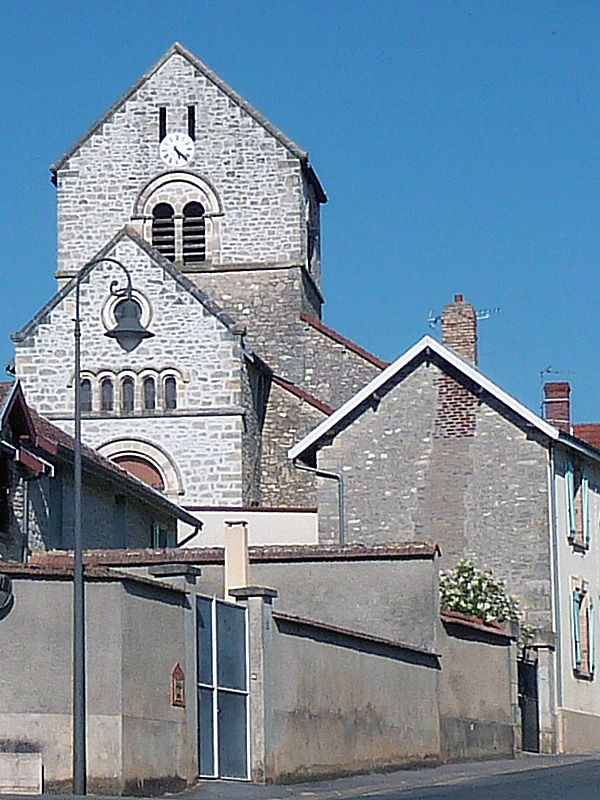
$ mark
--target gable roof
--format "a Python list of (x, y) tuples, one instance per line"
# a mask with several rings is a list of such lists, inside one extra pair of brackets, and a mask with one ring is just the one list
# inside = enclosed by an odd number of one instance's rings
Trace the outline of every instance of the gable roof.
[(472, 365), (430, 336), (426, 335), (394, 362), (385, 369), (299, 442), (288, 451), (288, 457), (294, 459), (299, 457), (339, 425), (356, 409), (399, 373), (413, 362), (419, 362), (433, 352), (442, 363), (452, 367), (512, 411), (524, 421), (552, 440), (559, 440), (579, 450), (583, 449), (595, 458), (600, 458), (599, 452), (556, 428), (541, 418), (487, 378)]
[(334, 411), (334, 409), (320, 400), (318, 398), (302, 389), (292, 382), (278, 375), (273, 375), (272, 379), (275, 384), (327, 415), (331, 415)]
[(266, 118), (180, 43), (175, 42), (159, 60), (143, 74), (139, 80), (114, 103), (66, 152), (63, 156), (50, 167), (55, 179), (56, 173), (81, 146), (135, 94), (173, 55), (178, 54), (187, 60), (194, 68), (219, 89), (234, 103), (241, 108), (296, 157), (301, 161), (307, 175), (308, 180), (313, 184), (319, 201), (323, 203), (327, 201), (326, 195), (313, 169), (308, 163), (308, 153), (303, 150), (284, 134)]
[(319, 320), (301, 311), (300, 319), (317, 331), (333, 341), (344, 346), (345, 348), (358, 355), (375, 366), (385, 369), (390, 363), (380, 359), (371, 353), (324, 324)]
[(177, 283), (188, 292), (213, 316), (220, 322), (234, 335), (238, 335), (239, 331), (233, 319), (205, 293), (201, 290), (188, 278), (179, 271), (173, 264), (143, 239), (130, 226), (125, 226), (87, 263), (80, 270), (62, 289), (53, 296), (31, 320), (19, 331), (11, 335), (12, 341), (18, 343), (23, 341), (43, 322), (44, 318), (56, 308), (75, 288), (78, 280), (84, 281), (97, 265), (95, 261), (104, 257), (124, 238), (128, 238), (141, 249)]
[[(181, 507), (171, 501), (160, 492), (148, 485), (114, 462), (101, 455), (97, 450), (82, 443), (82, 456), (84, 464), (88, 471), (94, 471), (108, 480), (118, 483), (120, 487), (151, 505), (159, 508), (170, 516), (175, 517), (193, 526), (202, 527), (202, 522)], [(27, 407), (32, 420), (37, 439), (54, 445), (56, 454), (60, 456), (67, 456), (67, 461), (71, 461), (74, 456), (74, 438), (69, 434), (40, 415), (32, 408)], [(45, 456), (51, 460), (51, 456)]]

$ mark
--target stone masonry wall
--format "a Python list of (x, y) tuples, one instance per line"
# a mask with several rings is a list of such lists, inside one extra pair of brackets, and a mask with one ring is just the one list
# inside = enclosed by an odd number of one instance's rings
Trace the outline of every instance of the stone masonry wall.
[(250, 271), (189, 273), (189, 276), (197, 286), (228, 312), (237, 323), (246, 327), (245, 343), (259, 354), (275, 372), (298, 384), (304, 383), (306, 355), (304, 325), (299, 318), (303, 308), (303, 299), (306, 295), (303, 270), (299, 267), (284, 269), (259, 269)]
[(304, 376), (301, 386), (335, 409), (340, 406), (377, 375), (381, 372), (382, 365), (374, 364), (345, 345), (318, 330), (306, 321), (302, 321), (304, 332)]
[(287, 457), (287, 450), (320, 423), (326, 417), (324, 413), (275, 383), (271, 387), (263, 432), (262, 453), (262, 470), (261, 485), (263, 505), (278, 507), (308, 507), (316, 505), (315, 477), (308, 472), (296, 469)]
[(196, 152), (188, 168), (211, 185), (221, 201), (220, 248), (214, 260), (221, 264), (252, 263), (306, 263), (306, 220), (304, 180), (300, 162), (288, 149), (179, 53), (174, 53), (68, 160), (58, 172), (58, 273), (77, 270), (101, 248), (131, 218), (137, 196), (150, 180), (168, 171), (159, 156), (159, 106), (167, 107), (167, 132), (187, 132), (187, 105), (196, 104)]
[[(496, 576), (505, 580), (510, 593), (519, 597), (530, 623), (542, 627), (550, 622), (550, 566), (547, 479), (547, 450), (544, 444), (528, 435), (507, 412), (488, 397), (477, 401), (475, 434), (448, 439), (434, 436), (440, 369), (423, 364), (397, 384), (376, 404), (372, 404), (336, 437), (332, 445), (319, 450), (318, 466), (340, 472), (344, 475), (347, 540), (369, 543), (430, 539), (438, 543), (442, 552), (441, 568), (447, 569), (461, 556), (473, 559), (480, 567), (492, 569)], [(329, 480), (319, 487), (320, 537), (324, 541), (335, 539), (337, 528), (337, 498)]]
[[(152, 312), (149, 329), (156, 334), (130, 353), (123, 352), (114, 340), (106, 338), (100, 312), (109, 298), (109, 285), (114, 278), (122, 285), (121, 271), (109, 264), (99, 264), (81, 286), (82, 350), (82, 371), (97, 380), (107, 373), (113, 375), (134, 374), (139, 383), (145, 370), (176, 369), (181, 377), (177, 410), (168, 413), (140, 411), (120, 417), (120, 412), (99, 412), (83, 422), (83, 439), (96, 447), (112, 439), (137, 437), (155, 443), (182, 472), (184, 487), (182, 502), (196, 504), (242, 504), (242, 432), (241, 355), (239, 341), (186, 290), (180, 286), (126, 236), (119, 241), (112, 254), (129, 267), (135, 288), (146, 298)], [(67, 427), (73, 412), (73, 334), (74, 292), (54, 308), (32, 334), (15, 348), (16, 375), (22, 382), (27, 401), (42, 414), (46, 414), (60, 426)]]

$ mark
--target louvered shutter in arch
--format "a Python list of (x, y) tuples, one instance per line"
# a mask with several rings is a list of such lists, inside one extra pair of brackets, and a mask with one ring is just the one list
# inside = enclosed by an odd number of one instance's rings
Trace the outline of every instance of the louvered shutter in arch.
[(183, 208), (183, 228), (182, 232), (183, 240), (183, 263), (186, 264), (202, 262), (206, 260), (206, 229), (204, 216), (205, 210), (203, 206), (197, 202), (190, 202)]
[(175, 262), (175, 232), (174, 211), (171, 205), (167, 203), (159, 203), (153, 208), (152, 229), (152, 245), (166, 258), (171, 262)]

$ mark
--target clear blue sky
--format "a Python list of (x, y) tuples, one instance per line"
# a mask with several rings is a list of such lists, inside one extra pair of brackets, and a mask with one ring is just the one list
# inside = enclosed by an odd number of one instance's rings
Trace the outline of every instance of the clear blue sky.
[(23, 325), (55, 291), (55, 196), (47, 168), (177, 39), (306, 150), (330, 198), (323, 214), (325, 322), (384, 358), (393, 360), (425, 333), (430, 309), (436, 314), (458, 292), (480, 309), (500, 306), (502, 312), (480, 323), (480, 368), (530, 408), (539, 409), (540, 370), (550, 366), (573, 385), (573, 416), (576, 421), (600, 420), (600, 2), (548, 2), (416, 2), (368, 0), (201, 0), (126, 0), (100, 3), (42, 0), (3, 5), (1, 30), (0, 194), (2, 294), (0, 353), (3, 363), (13, 355), (9, 334)]

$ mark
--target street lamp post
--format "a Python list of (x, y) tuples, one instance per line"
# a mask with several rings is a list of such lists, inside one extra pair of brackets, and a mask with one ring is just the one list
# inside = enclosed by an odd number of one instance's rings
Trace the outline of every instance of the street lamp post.
[(82, 546), (82, 469), (81, 446), (81, 337), (80, 292), (81, 281), (97, 263), (108, 262), (115, 264), (124, 271), (127, 281), (125, 290), (117, 290), (118, 282), (114, 280), (110, 286), (110, 294), (123, 296), (121, 314), (116, 327), (104, 335), (116, 339), (124, 351), (131, 352), (143, 339), (155, 336), (139, 323), (139, 308), (133, 299), (131, 276), (126, 267), (116, 259), (105, 257), (88, 262), (77, 275), (75, 289), (75, 316), (74, 341), (75, 357), (74, 394), (74, 561), (73, 586), (73, 794), (86, 795), (86, 674), (85, 651), (85, 606)]

